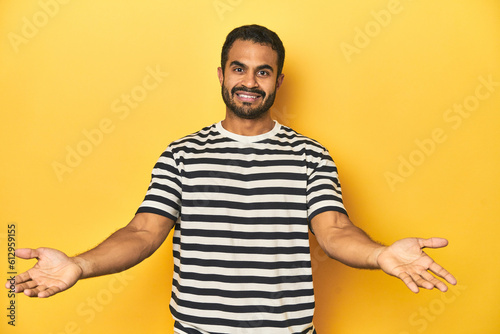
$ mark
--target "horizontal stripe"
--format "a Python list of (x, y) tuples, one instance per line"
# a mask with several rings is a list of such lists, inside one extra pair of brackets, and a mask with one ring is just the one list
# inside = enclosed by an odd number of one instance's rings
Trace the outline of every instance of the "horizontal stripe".
[[(180, 300), (174, 294), (172, 297), (174, 303), (180, 308), (186, 309), (193, 314), (200, 314), (203, 310), (203, 316), (214, 318), (225, 316), (228, 318), (234, 318), (235, 313), (241, 321), (249, 321), (258, 317), (271, 317), (277, 314), (282, 314), (287, 313), (292, 317), (303, 317), (304, 315), (309, 316), (310, 310), (314, 309), (314, 302), (305, 304), (296, 304), (276, 306), (259, 305), (253, 306), (248, 305), (242, 306), (237, 306), (224, 304), (210, 303), (203, 303)], [(245, 313), (250, 313), (250, 316), (244, 317)]]
[(307, 268), (310, 266), (310, 262), (302, 261), (283, 261), (269, 262), (247, 261), (239, 261), (216, 259), (209, 259), (205, 258), (201, 259), (195, 258), (188, 258), (183, 256), (181, 257), (183, 265), (195, 265), (207, 267), (228, 268), (244, 268), (271, 269), (275, 270), (279, 269), (296, 268)]
[[(287, 224), (296, 222), (296, 219), (301, 219), (300, 222), (306, 225), (306, 212), (298, 210), (286, 209), (271, 209), (251, 210), (241, 209), (215, 208), (201, 205), (197, 207), (189, 207), (183, 208), (182, 215), (183, 221), (196, 221), (217, 222), (224, 221), (236, 224), (246, 223), (255, 224), (279, 224), (279, 222), (275, 222), (274, 219), (279, 220)], [(247, 215), (250, 210), (254, 216), (252, 217), (243, 217), (243, 215)], [(199, 219), (197, 218), (205, 216), (205, 219)]]
[[(202, 265), (190, 264), (183, 263), (181, 258), (176, 254), (174, 258), (174, 273), (178, 274), (175, 279), (180, 279), (184, 277), (181, 275), (185, 273), (207, 275), (217, 275), (226, 276), (228, 281), (229, 281), (232, 276), (235, 280), (230, 283), (238, 282), (238, 277), (248, 277), (252, 276), (266, 278), (270, 278), (270, 281), (280, 281), (280, 283), (296, 283), (298, 287), (305, 287), (310, 288), (310, 283), (307, 279), (311, 278), (312, 270), (308, 267), (303, 267), (281, 268), (277, 269), (273, 268), (230, 268), (210, 267)], [(269, 285), (269, 289), (276, 289), (276, 286)], [(293, 279), (284, 279), (289, 277), (296, 277)], [(206, 284), (210, 284), (214, 282), (207, 281)], [(282, 280), (274, 279), (275, 278), (282, 278)], [(262, 290), (264, 287), (260, 287)], [(307, 262), (307, 260), (302, 261)]]
[(182, 204), (183, 207), (195, 207), (204, 206), (212, 208), (224, 208), (246, 210), (298, 210), (303, 211), (307, 209), (306, 203), (282, 202), (272, 202), (268, 201), (264, 202), (252, 202), (230, 201), (218, 200), (205, 198), (201, 200), (191, 200), (183, 199)]
[[(213, 303), (215, 302), (226, 305), (238, 306), (257, 305), (279, 306), (283, 305), (310, 304), (314, 303), (314, 297), (310, 295), (311, 291), (307, 289), (283, 290), (279, 292), (263, 293), (257, 290), (245, 291), (240, 290), (233, 292), (226, 297), (218, 294), (219, 290), (215, 289), (191, 290), (192, 294), (186, 288), (182, 288), (182, 294), (188, 297), (187, 300), (203, 303)], [(177, 296), (181, 293), (178, 287), (180, 286), (175, 280), (171, 292)], [(216, 298), (214, 298), (214, 293), (217, 293)]]
[(214, 191), (216, 192), (194, 193), (188, 193), (184, 192), (183, 197), (183, 203), (194, 202), (195, 205), (207, 206), (207, 204), (214, 203), (214, 201), (224, 203), (242, 203), (246, 205), (256, 204), (257, 205), (261, 205), (264, 203), (270, 203), (282, 206), (287, 205), (287, 207), (298, 206), (305, 210), (306, 203), (304, 200), (304, 196), (286, 194), (284, 193), (280, 193), (261, 195), (250, 195), (230, 194)]
[(153, 213), (162, 216), (164, 216), (170, 219), (175, 221), (176, 219), (176, 215), (173, 215), (168, 212), (167, 211), (157, 207), (148, 207), (147, 204), (143, 203), (143, 205), (138, 209), (136, 213)]
[[(217, 260), (234, 262), (245, 263), (249, 258), (249, 253), (236, 253), (236, 254), (225, 252), (220, 252), (218, 247), (216, 246), (208, 252), (204, 251), (188, 251), (182, 246), (182, 257), (184, 265), (188, 263), (185, 259), (192, 259), (196, 263), (200, 263), (204, 266), (206, 260)], [(252, 262), (269, 263), (275, 263), (276, 265), (279, 263), (293, 263), (297, 261), (300, 263), (308, 260), (301, 259), (297, 260), (297, 255), (293, 254), (265, 254), (253, 253), (251, 256)], [(275, 268), (275, 265), (270, 267)], [(283, 268), (290, 268), (287, 266)], [(230, 268), (234, 268), (232, 265)], [(236, 269), (241, 267), (235, 267)]]
[(308, 239), (308, 235), (304, 233), (298, 232), (248, 232), (228, 231), (206, 230), (190, 228), (191, 229), (182, 229), (182, 236), (201, 236), (207, 238), (227, 238), (236, 239), (273, 240), (277, 239), (286, 240), (293, 240)]
[[(229, 329), (225, 327), (219, 326), (208, 326), (211, 332), (204, 331), (200, 331), (191, 326), (192, 324), (185, 322), (181, 322), (177, 320), (174, 323), (175, 334), (227, 334), (229, 330), (230, 332), (234, 332), (234, 329)], [(304, 329), (303, 324), (298, 326), (290, 327), (282, 329), (279, 333), (288, 334), (316, 334), (316, 332), (313, 325), (309, 326)], [(253, 328), (248, 328), (241, 330), (239, 330), (235, 333), (242, 334), (247, 334), (276, 333), (276, 328), (263, 327)]]
[[(283, 255), (294, 254), (306, 254), (306, 255), (310, 254), (309, 247), (256, 247), (236, 245), (217, 245), (216, 248), (218, 252), (223, 252), (233, 254), (265, 254), (274, 255), (279, 254)], [(209, 252), (213, 250), (214, 246), (210, 244), (206, 245), (202, 244), (194, 244), (182, 243), (182, 247), (183, 251), (190, 251)]]
[(189, 194), (191, 193), (202, 194), (210, 193), (208, 194), (222, 194), (246, 196), (257, 196), (281, 194), (286, 194), (290, 196), (294, 195), (303, 196), (306, 190), (304, 189), (286, 186), (285, 185), (270, 187), (269, 185), (261, 187), (244, 188), (233, 186), (226, 184), (215, 184), (206, 182), (208, 183), (201, 183), (197, 185), (191, 185), (183, 184), (183, 192)]
[[(174, 279), (173, 288), (173, 292), (189, 295), (193, 295), (189, 299), (198, 299), (198, 297), (209, 296), (213, 302), (215, 299), (223, 301), (226, 297), (226, 303), (230, 304), (235, 301), (241, 299), (241, 303), (258, 302), (262, 299), (271, 299), (283, 301), (285, 298), (310, 297), (313, 293), (313, 289), (300, 289), (273, 291), (251, 290), (235, 290), (221, 289), (221, 284), (219, 283), (218, 288), (213, 288), (195, 287), (200, 281), (192, 280), (182, 280), (182, 286)], [(192, 283), (194, 285), (188, 285), (188, 283)], [(252, 299), (250, 300), (244, 300), (242, 299)]]
[(303, 159), (299, 156), (295, 159), (290, 159), (289, 154), (283, 154), (282, 156), (278, 157), (273, 156), (272, 159), (267, 158), (262, 160), (254, 159), (249, 159), (248, 155), (242, 155), (241, 159), (237, 159), (233, 154), (228, 161), (228, 155), (218, 154), (211, 154), (210, 157), (203, 156), (199, 157), (195, 157), (188, 159), (184, 159), (180, 158), (180, 160), (184, 165), (198, 169), (208, 168), (212, 168), (215, 166), (223, 166), (227, 168), (234, 168), (236, 167), (244, 169), (259, 169), (268, 167), (273, 168), (280, 167), (292, 169), (296, 169), (296, 167), (304, 167)]
[[(298, 240), (290, 240), (282, 239), (274, 240), (270, 239), (266, 240), (250, 239), (239, 239), (239, 240), (227, 238), (207, 238), (203, 236), (192, 236), (188, 237), (182, 236), (183, 243), (188, 243), (192, 244), (197, 243), (203, 245), (211, 245), (215, 244), (220, 245), (232, 246), (236, 244), (240, 246), (251, 247), (309, 247), (309, 240), (305, 238)], [(180, 247), (180, 232), (176, 231), (175, 230), (173, 240), (174, 244), (174, 249), (176, 249), (175, 247)]]
[(219, 317), (230, 318), (237, 318), (241, 321), (248, 321), (260, 317), (274, 317), (275, 315), (288, 314), (292, 317), (300, 317), (309, 316), (310, 310), (314, 309), (314, 302), (306, 303), (295, 303), (284, 305), (249, 304), (240, 306), (215, 303), (203, 303), (194, 298), (190, 301), (180, 299), (174, 294), (172, 295), (173, 303), (179, 307), (176, 308), (182, 308), (193, 314), (197, 314), (209, 318), (215, 318)]
[[(307, 316), (300, 318), (295, 318), (283, 320), (274, 320), (262, 319), (255, 317), (247, 321), (237, 320), (226, 318), (217, 317), (213, 318), (209, 318), (191, 315), (193, 313), (183, 314), (177, 312), (175, 308), (172, 308), (172, 315), (177, 319), (188, 322), (193, 322), (198, 324), (217, 325), (223, 325), (224, 327), (243, 328), (249, 328), (256, 327), (260, 328), (264, 327), (275, 328), (287, 328), (292, 326), (301, 325), (305, 323), (310, 323), (312, 320), (312, 316)], [(276, 317), (269, 317), (272, 319)]]
[[(275, 285), (285, 282), (293, 282), (309, 281), (312, 279), (312, 275), (305, 275), (301, 276), (293, 275), (289, 276), (281, 275), (279, 277), (267, 276), (251, 276), (241, 275), (235, 276), (234, 274), (230, 275), (212, 274), (205, 274), (197, 272), (191, 272), (185, 271), (181, 274), (183, 279), (200, 281), (204, 282), (225, 283), (248, 284), (263, 284), (270, 285), (274, 292), (276, 288)], [(176, 266), (175, 270), (180, 271), (179, 267)], [(241, 291), (241, 287), (237, 286), (238, 291)], [(262, 290), (262, 285), (258, 287)]]
[[(276, 179), (265, 179), (267, 180), (249, 179), (245, 180), (241, 179), (232, 179), (228, 177), (223, 178), (215, 177), (198, 177), (196, 178), (185, 178), (183, 181), (185, 182), (184, 185), (202, 187), (206, 185), (223, 186), (240, 187), (243, 191), (244, 189), (263, 188), (274, 188), (272, 187), (281, 188), (285, 184), (291, 187), (295, 187), (298, 189), (304, 189), (306, 184), (306, 180), (296, 180), (292, 179), (288, 180)], [(222, 172), (213, 172), (216, 173), (221, 173), (222, 176)]]
[[(216, 222), (222, 222), (234, 224), (250, 225), (254, 226), (263, 225), (275, 225), (277, 226), (282, 224), (286, 225), (297, 224), (306, 224), (306, 218), (305, 213), (299, 213), (294, 216), (288, 213), (290, 216), (281, 217), (277, 216), (269, 217), (269, 215), (263, 215), (259, 217), (242, 217), (238, 216), (239, 211), (231, 210), (231, 215), (222, 215), (222, 210), (211, 210), (210, 215), (200, 214), (204, 211), (209, 212), (209, 209), (199, 208), (199, 210), (192, 210), (187, 212), (183, 212), (182, 217), (183, 222), (203, 222), (207, 223)], [(219, 211), (221, 214), (217, 214)], [(276, 215), (276, 212), (272, 213)]]
[(243, 174), (232, 172), (218, 172), (203, 170), (198, 171), (193, 171), (185, 172), (184, 177), (189, 179), (200, 178), (207, 178), (228, 179), (238, 181), (242, 181), (246, 182), (256, 180), (260, 181), (273, 180), (287, 181), (289, 180), (296, 181), (300, 181), (305, 180), (305, 175), (296, 173), (288, 173), (280, 171), (278, 172), (267, 172), (249, 173)]

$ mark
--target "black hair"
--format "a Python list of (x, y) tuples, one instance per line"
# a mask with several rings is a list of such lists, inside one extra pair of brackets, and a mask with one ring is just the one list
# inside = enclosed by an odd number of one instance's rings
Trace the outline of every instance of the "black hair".
[(285, 50), (282, 42), (276, 33), (262, 26), (253, 24), (255, 25), (247, 25), (236, 28), (229, 33), (222, 48), (221, 59), (221, 68), (224, 73), (226, 62), (227, 64), (229, 51), (236, 40), (250, 41), (269, 46), (278, 53), (278, 76), (281, 74), (284, 62), (285, 54)]

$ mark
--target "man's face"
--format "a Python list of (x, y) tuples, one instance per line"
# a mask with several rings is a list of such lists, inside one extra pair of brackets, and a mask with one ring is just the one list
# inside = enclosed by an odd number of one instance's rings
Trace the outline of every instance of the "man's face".
[(222, 89), (222, 96), (227, 108), (240, 118), (249, 119), (256, 119), (268, 112), (274, 102), (276, 92), (282, 82), (284, 75), (277, 76), (277, 67), (278, 59), (277, 52), (270, 47), (249, 41), (236, 40), (229, 51), (228, 60), (225, 66), (224, 75), (221, 68), (218, 69), (218, 74)]

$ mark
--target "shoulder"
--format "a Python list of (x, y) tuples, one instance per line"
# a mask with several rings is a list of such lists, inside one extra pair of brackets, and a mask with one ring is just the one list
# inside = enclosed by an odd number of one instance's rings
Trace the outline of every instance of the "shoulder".
[(280, 141), (284, 141), (288, 142), (291, 146), (295, 147), (299, 147), (309, 152), (316, 152), (320, 153), (323, 152), (327, 152), (327, 148), (314, 139), (308, 136), (302, 134), (298, 132), (290, 127), (281, 124), (281, 129), (276, 136)]
[(170, 143), (169, 147), (181, 147), (186, 145), (190, 143), (201, 143), (206, 141), (212, 139), (218, 135), (218, 133), (215, 127), (215, 124), (212, 124), (201, 129), (193, 133), (189, 134), (174, 141)]
[(169, 144), (166, 151), (177, 152), (182, 152), (186, 151), (190, 152), (194, 152), (213, 147), (221, 146), (220, 144), (226, 141), (226, 140), (218, 131), (216, 127), (217, 122), (213, 124), (203, 128), (198, 131), (180, 138), (174, 141)]

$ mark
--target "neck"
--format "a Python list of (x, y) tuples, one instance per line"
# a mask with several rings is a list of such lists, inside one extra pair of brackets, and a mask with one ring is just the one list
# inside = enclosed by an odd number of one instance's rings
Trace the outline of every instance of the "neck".
[(221, 123), (224, 128), (228, 131), (238, 135), (247, 136), (255, 136), (260, 135), (266, 133), (270, 131), (274, 128), (275, 124), (271, 117), (269, 111), (262, 116), (257, 119), (244, 119), (236, 116), (230, 111), (226, 111), (226, 117)]

